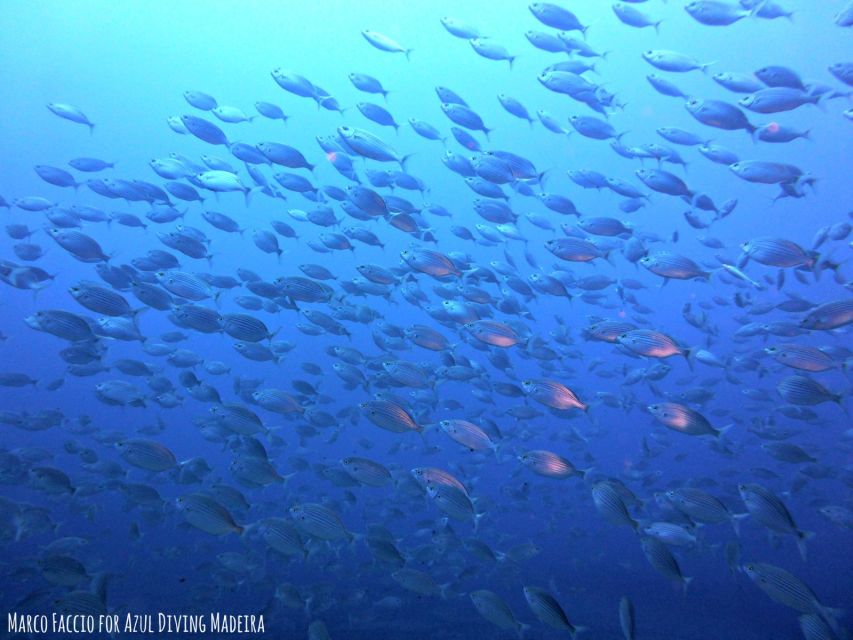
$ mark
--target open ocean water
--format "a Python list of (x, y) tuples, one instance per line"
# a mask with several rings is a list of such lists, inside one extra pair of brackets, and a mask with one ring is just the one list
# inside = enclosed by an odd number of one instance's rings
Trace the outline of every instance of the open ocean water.
[[(509, 638), (821, 640), (845, 637), (853, 604), (853, 432), (850, 419), (853, 306), (850, 257), (853, 202), (853, 4), (838, 0), (564, 2), (213, 2), (6, 1), (0, 8), (2, 77), (0, 173), (0, 487), (0, 632), (6, 637), (67, 637), (56, 621), (83, 625), (81, 637), (106, 637), (105, 621), (121, 621), (111, 637), (144, 637), (125, 624), (151, 615), (153, 637), (167, 637), (158, 614), (183, 616), (182, 637), (232, 637), (237, 621), (255, 637), (287, 638)], [(211, 627), (218, 613), (233, 626)]]

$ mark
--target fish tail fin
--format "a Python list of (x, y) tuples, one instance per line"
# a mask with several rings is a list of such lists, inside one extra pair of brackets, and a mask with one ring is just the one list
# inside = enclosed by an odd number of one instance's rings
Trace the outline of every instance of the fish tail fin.
[(90, 135), (93, 135), (95, 124), (93, 123), (88, 123), (89, 131), (90, 131)]
[(591, 473), (595, 470), (595, 466), (591, 466), (583, 469), (577, 469), (577, 475), (583, 480), (585, 480), (587, 475)]
[(428, 432), (434, 431), (438, 427), (438, 423), (434, 423), (419, 424), (420, 429), (418, 430), (422, 437)]
[(847, 408), (844, 403), (845, 395), (844, 393), (841, 393), (832, 395), (832, 401), (839, 405), (840, 408), (844, 411), (845, 415), (850, 416), (850, 414)]
[(699, 349), (698, 347), (693, 347), (683, 350), (682, 355), (684, 356), (691, 371), (694, 369), (695, 356)]
[(508, 59), (509, 69), (512, 70), (513, 68), (514, 63), (518, 56), (510, 56)]
[(150, 309), (151, 308), (147, 306), (144, 306), (131, 310), (131, 318), (134, 326), (138, 327), (138, 318), (140, 314)]
[(762, 0), (757, 2), (749, 12), (748, 17), (753, 18), (758, 17), (758, 14), (767, 2), (767, 0)]
[(571, 632), (571, 636), (573, 639), (577, 637), (578, 634), (586, 632), (590, 629), (589, 628), (585, 626), (575, 626), (573, 631)]
[(846, 613), (844, 609), (838, 608), (831, 608), (818, 604), (817, 609), (819, 617), (823, 619), (836, 633), (836, 634), (841, 634), (841, 630), (838, 624), (838, 618), (844, 617)]
[(410, 48), (404, 50), (404, 53), (407, 60), (408, 62), (410, 59), (410, 55), (413, 51), (414, 50)]
[(797, 546), (801, 557), (804, 562), (807, 560), (807, 551), (806, 542), (811, 539), (816, 535), (812, 531), (807, 531), (797, 530), (796, 534), (797, 536)]
[(629, 518), (629, 523), (632, 529), (635, 533), (640, 534), (642, 530), (642, 526), (643, 526), (641, 522), (632, 518)]
[(525, 632), (531, 628), (531, 626), (527, 624), (519, 622), (516, 622), (516, 632), (519, 640), (524, 640), (524, 636)]
[(714, 435), (718, 438), (727, 434), (735, 425), (735, 422), (727, 425), (716, 430)]
[(743, 513), (731, 514), (731, 521), (733, 529), (735, 533), (739, 538), (740, 535), (740, 521), (748, 517), (750, 513), (745, 512)]
[(658, 36), (659, 34), (659, 30), (661, 23), (665, 20), (660, 20), (656, 22), (655, 22), (653, 26), (654, 26), (655, 32)]
[(485, 516), (487, 512), (483, 511), (484, 512), (475, 513), (474, 518), (474, 524), (473, 529), (476, 534), (479, 530), (480, 520)]
[(683, 577), (682, 580), (682, 585), (684, 596), (685, 594), (686, 597), (689, 584), (693, 581), (694, 577)]
[(348, 546), (353, 550), (355, 543), (365, 538), (365, 534), (347, 531), (347, 537), (346, 535)]
[(407, 163), (412, 156), (416, 154), (415, 153), (411, 153), (411, 154), (404, 155), (399, 162), (402, 169), (405, 171), (407, 170)]
[(707, 75), (708, 73), (708, 67), (709, 67), (717, 63), (717, 61), (711, 61), (713, 62), (703, 63), (705, 64), (700, 64), (700, 68), (702, 72), (703, 73)]

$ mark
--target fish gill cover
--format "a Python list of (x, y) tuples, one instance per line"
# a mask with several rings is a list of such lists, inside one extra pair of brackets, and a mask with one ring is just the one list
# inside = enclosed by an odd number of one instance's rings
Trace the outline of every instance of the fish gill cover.
[(186, 637), (228, 636), (213, 620), (263, 621), (264, 634), (277, 638), (551, 638), (842, 638), (853, 596), (853, 477), (849, 404), (853, 297), (850, 285), (852, 5), (843, 1), (541, 2), (78, 2), (4, 2), (0, 26), (3, 65), (0, 298), (0, 528), (5, 636), (64, 635), (16, 624), (28, 615), (143, 616), (171, 615)]

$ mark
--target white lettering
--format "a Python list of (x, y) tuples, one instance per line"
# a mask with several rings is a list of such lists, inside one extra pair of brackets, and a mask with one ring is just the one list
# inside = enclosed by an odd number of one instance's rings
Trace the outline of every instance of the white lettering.
[(9, 634), (21, 633), (25, 634), (30, 633), (48, 633), (48, 619), (47, 615), (41, 614), (25, 614), (19, 615), (15, 612), (9, 612), (7, 615), (7, 630)]
[(153, 633), (153, 623), (152, 616), (147, 614), (141, 615), (128, 613), (125, 619), (124, 633)]
[(52, 631), (55, 633), (71, 633), (75, 634), (86, 633), (94, 633), (95, 627), (95, 620), (93, 615), (75, 614), (77, 615), (61, 615), (54, 612), (52, 615)]
[(163, 633), (205, 633), (207, 629), (204, 621), (204, 617), (200, 615), (191, 615), (183, 614), (179, 615), (171, 614), (158, 613), (158, 632)]
[(249, 615), (240, 615), (224, 614), (216, 612), (210, 614), (210, 627), (212, 632), (227, 633), (265, 633), (265, 628), (263, 616)]
[(98, 621), (98, 633), (106, 633), (113, 634), (118, 632), (120, 627), (119, 614), (100, 614)]

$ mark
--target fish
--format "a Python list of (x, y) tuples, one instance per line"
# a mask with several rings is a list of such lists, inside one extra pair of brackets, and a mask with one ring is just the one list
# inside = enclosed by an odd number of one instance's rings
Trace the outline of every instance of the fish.
[(596, 510), (610, 523), (617, 526), (625, 525), (630, 527), (636, 531), (639, 527), (639, 523), (631, 516), (624, 501), (615, 485), (606, 481), (601, 481), (592, 486), (592, 497)]
[(798, 578), (789, 572), (779, 567), (766, 563), (753, 562), (744, 564), (742, 568), (749, 578), (772, 599), (801, 613), (814, 615), (826, 622), (832, 627), (836, 626), (835, 617), (839, 615), (839, 611), (828, 608), (821, 604), (812, 590)]
[(697, 121), (708, 126), (724, 130), (745, 130), (751, 135), (757, 130), (756, 126), (750, 122), (746, 115), (737, 107), (726, 102), (717, 100), (703, 100), (691, 98), (685, 102), (685, 108)]
[(815, 535), (811, 532), (800, 530), (797, 526), (784, 503), (773, 493), (758, 483), (746, 483), (739, 485), (738, 490), (745, 505), (751, 516), (770, 530), (778, 533), (794, 535), (801, 557), (806, 560), (806, 542)]
[(759, 161), (740, 161), (728, 166), (734, 174), (746, 181), (765, 184), (780, 184), (795, 183), (803, 177), (803, 171), (796, 166), (782, 163)]
[(834, 402), (843, 408), (844, 394), (832, 392), (810, 377), (800, 374), (785, 377), (776, 387), (781, 397), (792, 404), (809, 406), (820, 404), (824, 402)]
[(637, 261), (643, 266), (653, 273), (667, 279), (685, 280), (698, 278), (706, 280), (710, 279), (712, 273), (704, 270), (688, 257), (668, 252), (656, 252), (642, 257)]
[(178, 510), (189, 524), (209, 534), (219, 536), (231, 533), (242, 535), (245, 529), (236, 523), (228, 510), (213, 498), (201, 493), (194, 493), (177, 498), (175, 502)]
[(80, 108), (67, 103), (51, 102), (46, 105), (49, 111), (61, 118), (72, 122), (88, 126), (90, 133), (94, 133), (95, 124), (90, 121)]
[(478, 37), (468, 40), (471, 46), (477, 54), (487, 59), (499, 61), (507, 61), (511, 70), (517, 56), (510, 54), (504, 46), (497, 42), (489, 38)]
[(362, 30), (362, 36), (374, 47), (382, 51), (393, 53), (403, 53), (408, 60), (413, 49), (404, 48), (404, 47), (391, 38), (376, 31), (368, 30)]
[(812, 96), (799, 89), (781, 86), (762, 89), (737, 101), (740, 105), (756, 113), (769, 114), (793, 110), (805, 104), (817, 104), (821, 96)]
[(586, 476), (587, 470), (578, 469), (571, 462), (559, 455), (549, 451), (543, 450), (530, 450), (518, 456), (519, 461), (535, 473), (547, 477), (559, 479), (563, 479), (574, 476), (578, 477), (582, 479)]
[(519, 638), (522, 638), (524, 633), (530, 626), (516, 620), (510, 608), (498, 594), (492, 591), (486, 590), (477, 590), (469, 593), (469, 596), (477, 612), (485, 619), (501, 629), (511, 630), (515, 630)]
[(531, 379), (522, 381), (522, 386), (526, 394), (543, 405), (559, 410), (564, 410), (576, 408), (586, 412), (589, 408), (587, 404), (581, 401), (573, 391), (558, 381), (546, 379)]
[(660, 20), (656, 21), (649, 17), (639, 10), (633, 7), (629, 4), (619, 3), (615, 3), (612, 8), (614, 12), (621, 22), (627, 25), (639, 28), (643, 28), (649, 26), (653, 26), (656, 33), (659, 33), (660, 24), (664, 21)]
[(439, 422), (440, 428), (452, 439), (464, 447), (472, 451), (478, 451), (490, 449), (497, 453), (498, 446), (481, 427), (469, 421), (458, 419), (444, 420)]
[(528, 8), (535, 18), (545, 25), (563, 31), (581, 31), (585, 36), (588, 26), (583, 25), (574, 13), (567, 9), (555, 4), (542, 2), (530, 3)]
[(675, 583), (679, 583), (685, 593), (693, 578), (684, 576), (677, 560), (672, 554), (664, 543), (653, 537), (643, 537), (641, 540), (641, 546), (644, 554), (650, 565), (665, 577)]
[(853, 322), (853, 299), (843, 299), (845, 300), (832, 301), (819, 305), (810, 311), (800, 320), (799, 325), (805, 329), (829, 331), (844, 326)]
[(634, 607), (632, 603), (628, 598), (623, 596), (620, 600), (619, 611), (620, 624), (625, 640), (634, 640), (635, 630), (635, 620)]
[(670, 50), (648, 50), (642, 53), (643, 59), (653, 66), (663, 71), (676, 72), (687, 72), (693, 70), (700, 70), (704, 73), (707, 73), (707, 68), (713, 64), (713, 62), (705, 63), (701, 63), (695, 59), (682, 53)]
[(757, 11), (744, 9), (740, 5), (717, 0), (693, 0), (684, 7), (686, 12), (698, 22), (708, 26), (728, 26), (753, 15)]
[(646, 408), (657, 420), (672, 430), (689, 435), (697, 436), (704, 435), (711, 435), (715, 437), (719, 437), (727, 432), (732, 425), (719, 429), (714, 428), (702, 414), (685, 405), (674, 403), (659, 403), (650, 405)]
[(837, 368), (838, 364), (827, 354), (818, 348), (806, 345), (790, 344), (782, 344), (782, 345), (764, 348), (764, 351), (783, 365), (799, 370), (813, 372), (819, 372)]
[(375, 425), (392, 432), (399, 433), (404, 433), (410, 431), (420, 431), (424, 428), (416, 423), (414, 419), (404, 407), (397, 403), (390, 401), (375, 400), (362, 403), (358, 406)]
[(735, 532), (739, 537), (740, 533), (739, 523), (747, 514), (734, 514), (717, 498), (698, 488), (683, 487), (667, 491), (665, 496), (675, 507), (695, 522), (708, 523), (716, 523), (730, 521)]
[(681, 347), (673, 338), (659, 331), (644, 329), (634, 329), (616, 337), (615, 342), (640, 355), (656, 358), (666, 358), (675, 355), (682, 355), (690, 365), (695, 354), (695, 349)]
[(585, 627), (573, 625), (569, 620), (564, 610), (553, 596), (543, 589), (533, 586), (523, 586), (524, 595), (530, 609), (540, 621), (558, 630), (568, 632), (573, 639), (578, 633), (585, 631)]
[(117, 442), (115, 446), (123, 459), (133, 466), (154, 472), (168, 471), (177, 465), (177, 460), (169, 448), (157, 442), (139, 439), (130, 439)]

